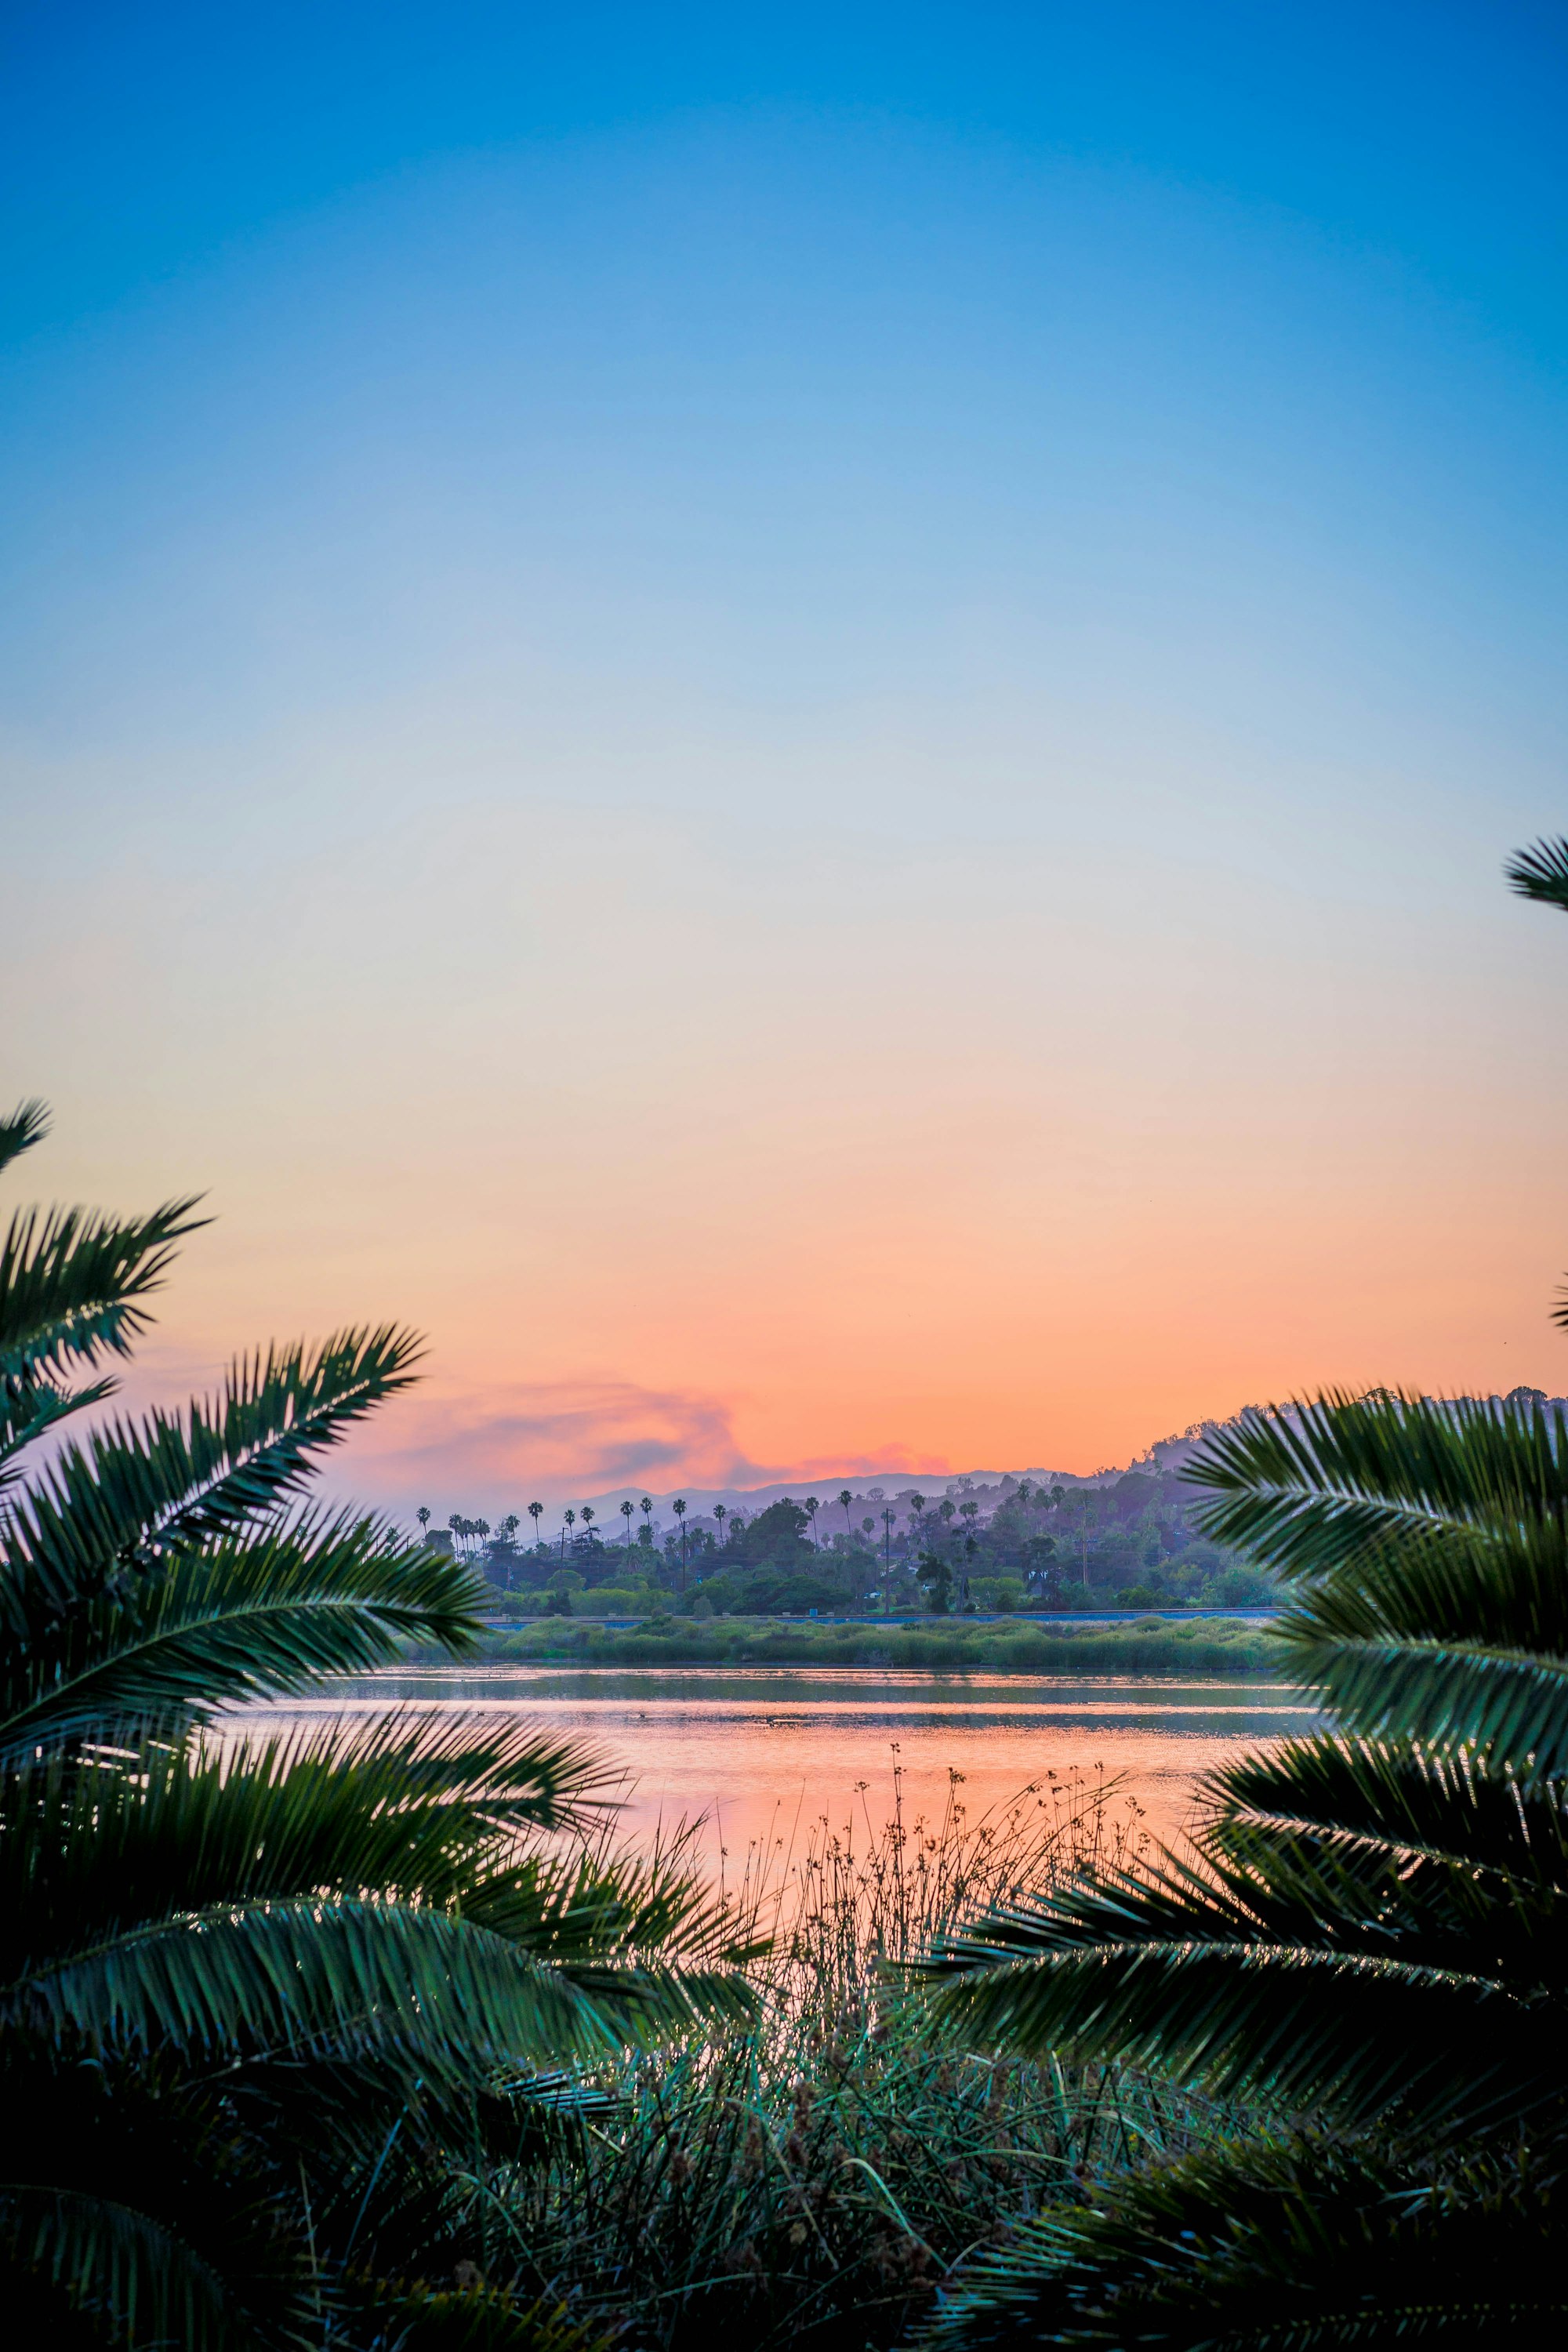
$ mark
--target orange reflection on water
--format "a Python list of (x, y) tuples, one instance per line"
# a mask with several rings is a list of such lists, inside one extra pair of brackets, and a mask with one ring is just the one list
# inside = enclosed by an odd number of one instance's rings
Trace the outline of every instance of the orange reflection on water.
[(756, 1842), (796, 1845), (815, 1821), (879, 1826), (891, 1809), (894, 1766), (900, 1768), (905, 1816), (940, 1817), (957, 1771), (970, 1818), (1007, 1803), (1031, 1782), (1102, 1773), (1142, 1808), (1146, 1826), (1162, 1839), (1176, 1835), (1189, 1813), (1194, 1780), (1229, 1757), (1312, 1727), (1312, 1706), (1289, 1685), (1230, 1680), (1179, 1684), (1152, 1676), (1077, 1681), (1037, 1676), (965, 1675), (879, 1670), (608, 1668), (564, 1672), (529, 1664), (470, 1670), (447, 1667), (366, 1677), (326, 1697), (268, 1712), (289, 1717), (412, 1707), (515, 1711), (599, 1745), (626, 1769), (626, 1825), (635, 1831), (702, 1814), (731, 1857)]

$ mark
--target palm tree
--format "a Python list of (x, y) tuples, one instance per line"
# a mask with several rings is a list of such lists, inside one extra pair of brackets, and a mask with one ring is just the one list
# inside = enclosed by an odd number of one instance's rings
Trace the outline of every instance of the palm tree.
[[(390, 1327), (241, 1358), (216, 1395), (175, 1411), (112, 1418), (73, 1443), (59, 1425), (110, 1395), (195, 1204), (182, 1199), (133, 1221), (59, 1210), (18, 1212), (0, 1245), (0, 2052), (9, 2151), (0, 2179), (0, 2264), (17, 2340), (270, 2347), (321, 2342), (326, 2311), (344, 2349), (402, 2335), (416, 2315), (399, 2277), (453, 2254), (440, 2171), (530, 2109), (529, 2074), (542, 2062), (604, 2050), (644, 2017), (693, 2015), (732, 2003), (706, 1907), (668, 1877), (538, 1842), (591, 1831), (610, 1791), (607, 1770), (585, 1749), (480, 1718), (333, 1720), (212, 1740), (216, 1715), (394, 1662), (410, 1639), (459, 1654), (473, 1644), (484, 1588), (469, 1570), (372, 1516), (324, 1509), (305, 1497), (321, 1454), (413, 1377), (418, 1344)], [(32, 1104), (0, 1124), (0, 1167), (41, 1139), (45, 1114)], [(684, 1942), (702, 1964), (686, 1980), (665, 1963)], [(50, 1458), (29, 1471), (26, 1450), (47, 1433)]]
[(576, 1521), (576, 1514), (573, 1508), (567, 1507), (563, 1514), (563, 1522), (561, 1547), (562, 1559), (565, 1559), (568, 1538)]
[(687, 1532), (685, 1525), (687, 1504), (683, 1498), (676, 1498), (671, 1505), (679, 1525), (680, 1541), (680, 1590), (685, 1591), (687, 1556)]
[(416, 1510), (416, 1517), (423, 1536), (427, 1530), (432, 1514), (428, 1507), (421, 1507)]
[(619, 1507), (626, 1523), (626, 1547), (629, 1556), (632, 1539), (631, 1529), (631, 1522), (634, 1511), (634, 1506), (630, 1498), (626, 1498)]
[(852, 1540), (853, 1528), (850, 1516), (854, 1498), (850, 1491), (847, 1488), (840, 1491), (837, 1498), (838, 1506), (844, 1509), (846, 1514), (847, 1534)]
[[(1209, 1440), (1183, 1473), (1202, 1496), (1199, 1527), (1274, 1569), (1291, 1595), (1276, 1630), (1296, 1679), (1320, 1695), (1327, 1728), (1212, 1774), (1189, 1857), (1168, 1853), (1147, 1873), (1098, 1873), (1045, 1901), (999, 1907), (935, 1950), (927, 1965), (937, 2012), (966, 2035), (1011, 2049), (1150, 2066), (1254, 2107), (1258, 2130), (1095, 2200), (1096, 2210), (1035, 2226), (981, 2269), (929, 2338), (968, 2345), (1352, 2346), (1437, 2333), (1468, 2345), (1548, 2341), (1568, 2315), (1568, 2232), (1551, 2187), (1568, 2152), (1568, 1416), (1534, 1391), (1499, 1400), (1436, 1400), (1381, 1391), (1250, 1412)], [(1510, 868), (1516, 888), (1568, 910), (1568, 842), (1537, 845)]]
[(534, 1523), (536, 1546), (538, 1541), (538, 1525), (543, 1510), (543, 1505), (539, 1501), (533, 1500), (527, 1507), (528, 1515)]
[(591, 1536), (595, 1515), (593, 1506), (584, 1504), (581, 1515), (585, 1532)]
[(815, 1545), (815, 1518), (820, 1507), (819, 1499), (814, 1496), (809, 1496), (805, 1501), (804, 1507), (810, 1524), (811, 1538)]
[(726, 1507), (717, 1502), (714, 1507), (714, 1516), (718, 1527), (720, 1542), (722, 1543), (724, 1539), (724, 1524), (727, 1515)]

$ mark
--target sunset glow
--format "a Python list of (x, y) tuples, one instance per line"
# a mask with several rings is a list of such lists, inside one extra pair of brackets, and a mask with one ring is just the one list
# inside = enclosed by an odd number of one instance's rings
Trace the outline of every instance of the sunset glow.
[[(137, 1381), (166, 1395), (257, 1339), (396, 1317), (429, 1335), (426, 1382), (342, 1457), (342, 1483), (393, 1506), (500, 1509), (614, 1486), (1124, 1462), (1170, 1428), (1325, 1382), (1568, 1390), (1568, 1347), (1546, 1318), (1568, 1246), (1562, 1038), (1568, 929), (1503, 892), (1505, 853), (1564, 822), (1563, 312), (1545, 299), (1561, 194), (1562, 26), (1529, 12), (1437, 11), (1413, 68), (1399, 11), (1313, 13), (1317, 63), (1247, 12), (1209, 11), (1232, 63), (1194, 95), (1176, 79), (1185, 12), (1110, 9), (1086, 33), (982, 10), (964, 79), (890, 14), (842, 47), (692, 23), (637, 80), (583, 81), (626, 26), (543, 37), (522, 71), (500, 14), (473, 16), (465, 64), (416, 134), (401, 102), (423, 70), (395, 9), (384, 84), (313, 163), (311, 120), (243, 122), (226, 194), (174, 141), (163, 194), (98, 233), (62, 227), (47, 292), (20, 285), (5, 411), (11, 919), (40, 986), (7, 1009), (6, 1083), (55, 1104), (47, 1189), (126, 1209), (201, 1187), (218, 1222), (189, 1245)], [(121, 91), (109, 33), (50, 171), (113, 176)], [(172, 65), (155, 37), (135, 74), (193, 102), (210, 57)], [(41, 17), (22, 63), (41, 87), (58, 63)]]

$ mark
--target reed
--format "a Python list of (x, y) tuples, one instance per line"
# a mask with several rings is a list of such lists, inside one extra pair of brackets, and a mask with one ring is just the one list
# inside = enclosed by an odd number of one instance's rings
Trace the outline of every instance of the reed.
[(756, 1842), (738, 1863), (727, 1899), (775, 1927), (765, 2018), (753, 2031), (640, 2053), (596, 2080), (610, 2104), (566, 2136), (543, 2162), (477, 2188), (472, 2219), (483, 2268), (557, 2297), (627, 2352), (710, 2344), (733, 2326), (753, 2349), (804, 2342), (832, 2352), (895, 2344), (965, 2254), (1001, 2242), (1045, 2205), (1079, 2198), (1104, 2173), (1212, 2136), (1212, 2110), (1115, 2070), (985, 2060), (938, 2043), (899, 1982), (897, 1967), (938, 1932), (997, 1897), (1057, 1883), (1095, 1861), (1137, 1865), (1145, 1840), (1138, 1807), (1104, 1780), (1051, 1776), (972, 1821), (955, 1772), (940, 1819), (909, 1818), (895, 1750), (890, 1802), (877, 1820), (862, 1786), (853, 1818), (812, 1822), (798, 1847), (782, 1832)]

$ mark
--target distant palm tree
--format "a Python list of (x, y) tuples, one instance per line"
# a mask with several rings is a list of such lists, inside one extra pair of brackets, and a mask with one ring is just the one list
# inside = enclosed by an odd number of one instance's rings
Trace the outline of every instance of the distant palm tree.
[(645, 1495), (641, 1499), (638, 1507), (644, 1517), (645, 1525), (651, 1525), (651, 1515), (653, 1507), (652, 1498)]
[(567, 1541), (570, 1531), (575, 1524), (576, 1513), (569, 1507), (563, 1513), (563, 1525), (561, 1546), (563, 1560), (564, 1559)]
[(722, 1542), (724, 1532), (724, 1522), (727, 1516), (726, 1507), (720, 1502), (714, 1506), (714, 1515), (719, 1529), (720, 1538)]
[(619, 1507), (626, 1523), (626, 1545), (629, 1555), (631, 1546), (631, 1521), (634, 1511), (634, 1506), (630, 1498), (626, 1498)]
[(849, 1489), (840, 1490), (837, 1499), (839, 1507), (846, 1510), (847, 1532), (852, 1538), (853, 1530), (850, 1514), (854, 1498)]
[(914, 1532), (918, 1536), (921, 1532), (924, 1511), (926, 1507), (926, 1498), (918, 1492), (910, 1494), (910, 1505)]
[(820, 1507), (818, 1499), (814, 1496), (807, 1496), (804, 1507), (811, 1525), (812, 1539), (815, 1543), (815, 1518)]
[(536, 1500), (530, 1503), (527, 1507), (529, 1515), (534, 1523), (536, 1542), (538, 1536), (538, 1522), (542, 1514), (543, 1505)]
[(591, 1534), (593, 1522), (595, 1515), (593, 1506), (584, 1505), (581, 1514), (585, 1531)]
[(679, 1522), (680, 1530), (681, 1591), (685, 1590), (687, 1557), (687, 1531), (685, 1526), (687, 1505), (683, 1498), (676, 1498), (671, 1505)]

